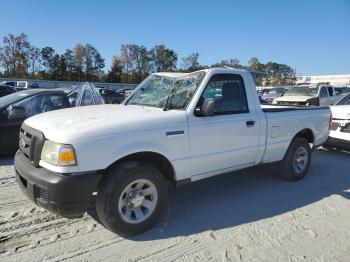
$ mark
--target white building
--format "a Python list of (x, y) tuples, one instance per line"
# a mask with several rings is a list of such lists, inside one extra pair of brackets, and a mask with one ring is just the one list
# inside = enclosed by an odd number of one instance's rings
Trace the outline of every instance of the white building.
[(308, 84), (315, 85), (319, 83), (329, 83), (330, 85), (337, 86), (350, 86), (350, 74), (345, 74), (341, 75), (330, 75), (302, 76), (297, 76), (296, 79), (296, 84)]

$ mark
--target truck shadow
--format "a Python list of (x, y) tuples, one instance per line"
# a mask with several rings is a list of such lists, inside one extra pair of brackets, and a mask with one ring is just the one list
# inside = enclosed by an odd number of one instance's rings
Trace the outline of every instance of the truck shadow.
[(303, 180), (295, 182), (284, 181), (264, 167), (257, 167), (233, 173), (223, 175), (200, 181), (171, 192), (168, 210), (161, 223), (149, 231), (130, 239), (137, 241), (143, 241), (181, 236), (186, 236), (209, 230), (216, 230), (233, 227), (247, 223), (276, 216), (305, 206), (321, 200), (326, 197), (336, 194), (350, 200), (350, 192), (346, 192), (350, 187), (350, 152), (327, 151), (322, 148), (314, 152), (312, 165), (309, 173)]

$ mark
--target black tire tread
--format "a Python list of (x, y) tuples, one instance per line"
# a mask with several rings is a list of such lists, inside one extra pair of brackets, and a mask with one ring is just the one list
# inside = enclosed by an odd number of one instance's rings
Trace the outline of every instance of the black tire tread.
[[(96, 202), (96, 211), (99, 219), (103, 226), (111, 231), (123, 236), (131, 236), (145, 231), (151, 227), (162, 216), (162, 212), (165, 210), (167, 197), (167, 186), (164, 177), (158, 169), (147, 163), (139, 161), (128, 161), (114, 167), (106, 174), (98, 188), (98, 192)], [(145, 176), (153, 182), (158, 189), (158, 204), (153, 214), (146, 220), (139, 224), (129, 224), (121, 218), (117, 210), (119, 196), (117, 194), (118, 192), (123, 190), (127, 184), (138, 178), (144, 178)]]
[[(288, 148), (288, 149), (284, 157), (279, 166), (279, 172), (282, 177), (287, 180), (292, 181), (296, 181), (301, 179), (304, 178), (307, 173), (308, 172), (311, 161), (311, 151), (308, 140), (302, 137), (294, 137), (292, 141)], [(299, 174), (295, 174), (293, 167), (293, 159), (295, 150), (302, 145), (304, 145), (307, 150), (308, 154), (308, 161), (307, 166), (303, 173)]]

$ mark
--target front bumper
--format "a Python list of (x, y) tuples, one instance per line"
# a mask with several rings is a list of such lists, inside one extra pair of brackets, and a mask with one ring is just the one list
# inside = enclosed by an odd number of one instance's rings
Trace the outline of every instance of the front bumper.
[(334, 146), (339, 148), (343, 148), (350, 149), (350, 141), (348, 140), (341, 139), (332, 137), (330, 136), (325, 144), (328, 145)]
[(41, 167), (34, 167), (20, 150), (16, 152), (14, 163), (17, 182), (22, 191), (26, 195), (37, 205), (57, 214), (70, 218), (75, 217), (81, 217), (94, 202), (93, 192), (96, 191), (98, 185), (102, 177), (102, 173), (97, 171), (71, 174), (61, 174), (53, 172)]

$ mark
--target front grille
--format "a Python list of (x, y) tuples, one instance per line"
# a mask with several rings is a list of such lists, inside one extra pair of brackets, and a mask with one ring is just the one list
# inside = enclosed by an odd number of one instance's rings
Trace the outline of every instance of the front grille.
[(45, 139), (44, 135), (39, 131), (28, 126), (24, 124), (22, 124), (22, 126), (20, 130), (19, 139), (19, 147), (20, 149), (23, 153), (26, 158), (28, 158), (32, 165), (36, 166), (36, 168), (39, 164), (41, 152)]
[(39, 188), (39, 194), (38, 198), (43, 202), (47, 203), (48, 201), (48, 190), (44, 188)]
[(48, 190), (46, 188), (39, 186), (35, 184), (33, 186), (33, 193), (35, 201), (36, 202), (38, 201), (42, 203), (47, 203), (48, 201)]

